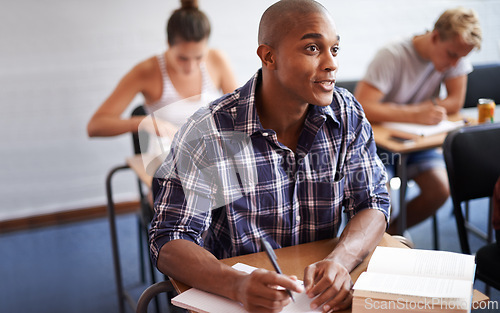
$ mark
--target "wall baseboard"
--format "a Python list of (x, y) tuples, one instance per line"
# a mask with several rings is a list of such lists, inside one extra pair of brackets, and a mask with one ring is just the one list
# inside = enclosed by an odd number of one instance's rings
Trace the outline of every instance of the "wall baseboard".
[[(4, 233), (16, 231), (25, 230), (49, 226), (58, 225), (87, 220), (98, 218), (107, 217), (107, 205), (99, 206), (79, 209), (47, 214), (3, 221), (0, 221), (0, 233)], [(137, 201), (131, 201), (127, 202), (115, 203), (115, 210), (116, 214), (130, 213), (139, 210), (141, 204)]]

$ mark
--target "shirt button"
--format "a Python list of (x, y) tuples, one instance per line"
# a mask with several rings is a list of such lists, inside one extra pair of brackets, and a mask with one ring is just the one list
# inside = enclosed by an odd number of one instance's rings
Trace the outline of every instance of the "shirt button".
[(297, 215), (295, 219), (297, 223), (300, 223), (301, 217)]
[(270, 133), (264, 132), (263, 131), (262, 136), (267, 137), (269, 134)]

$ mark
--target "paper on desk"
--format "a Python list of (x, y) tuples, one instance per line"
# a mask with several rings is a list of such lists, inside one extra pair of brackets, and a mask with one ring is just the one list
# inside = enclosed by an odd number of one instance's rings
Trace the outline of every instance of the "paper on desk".
[[(194, 288), (192, 288), (175, 297), (171, 300), (174, 305), (190, 310), (192, 310), (203, 313), (245, 313), (247, 312), (240, 303), (223, 297)], [(321, 312), (321, 309), (313, 310), (310, 309), (310, 304), (312, 300), (304, 293), (294, 293), (295, 302), (292, 302), (283, 309), (282, 312), (298, 313)], [(257, 268), (241, 263), (237, 263), (232, 267), (238, 270), (248, 273), (250, 273)]]
[(437, 134), (442, 133), (448, 132), (461, 127), (465, 125), (464, 120), (454, 122), (447, 120), (445, 120), (435, 125), (427, 125), (410, 123), (388, 122), (382, 123), (382, 127), (383, 126), (390, 129), (399, 131), (415, 135), (422, 136), (429, 136)]

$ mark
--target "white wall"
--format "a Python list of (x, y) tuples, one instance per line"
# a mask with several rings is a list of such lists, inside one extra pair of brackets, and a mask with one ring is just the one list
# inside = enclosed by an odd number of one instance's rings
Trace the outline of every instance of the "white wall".
[[(27, 0), (23, 1), (3, 1), (0, 15), (0, 131), (0, 220), (101, 204), (105, 203), (104, 181), (107, 171), (113, 166), (123, 163), (124, 158), (131, 154), (130, 135), (104, 139), (88, 139), (85, 130), (86, 124), (91, 115), (111, 91), (122, 76), (137, 62), (165, 49), (164, 21), (179, 4), (174, 0), (106, 0), (102, 1), (48, 0), (44, 1)], [(476, 9), (481, 17), (485, 41), (481, 51), (473, 53), (470, 58), (473, 63), (500, 62), (500, 0), (477, 0), (461, 1), (439, 0), (404, 1), (399, 0), (322, 0), (335, 18), (341, 38), (340, 69), (338, 79), (357, 79), (361, 77), (368, 62), (378, 48), (391, 39), (418, 33), (431, 28), (435, 20), (444, 9), (461, 5)], [(258, 22), (263, 11), (275, 1), (199, 0), (201, 8), (209, 15), (213, 26), (211, 45), (225, 51), (233, 66), (240, 84), (245, 83), (260, 65), (255, 54)], [(117, 200), (127, 200), (136, 198), (134, 176), (130, 174), (118, 174), (115, 180)], [(134, 103), (141, 103), (141, 98), (137, 97)]]

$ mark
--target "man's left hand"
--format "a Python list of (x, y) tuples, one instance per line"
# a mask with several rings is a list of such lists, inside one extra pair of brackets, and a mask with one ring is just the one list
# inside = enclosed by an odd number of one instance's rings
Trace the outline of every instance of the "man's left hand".
[(322, 306), (323, 312), (328, 312), (346, 309), (351, 306), (352, 300), (352, 294), (351, 290), (353, 285), (349, 272), (343, 265), (332, 260), (326, 259), (309, 265), (305, 270), (304, 277), (305, 291), (310, 298), (316, 297), (311, 304), (312, 309)]

